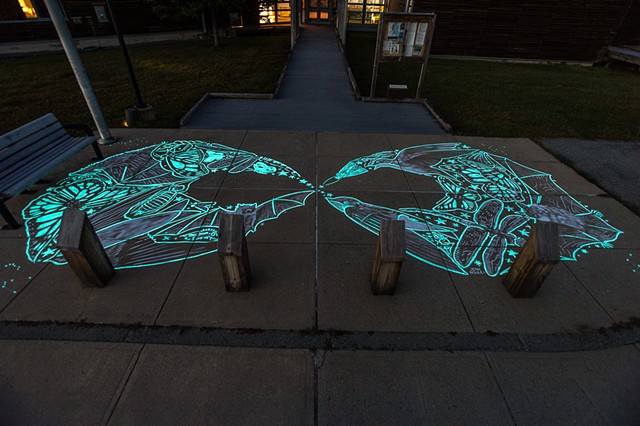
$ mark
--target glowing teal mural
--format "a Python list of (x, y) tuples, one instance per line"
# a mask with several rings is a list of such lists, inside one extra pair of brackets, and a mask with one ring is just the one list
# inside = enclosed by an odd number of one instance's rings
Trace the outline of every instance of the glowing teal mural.
[(249, 152), (214, 143), (180, 140), (151, 146), (112, 156), (73, 173), (30, 203), (23, 211), (28, 238), (27, 255), (31, 261), (64, 264), (64, 259), (55, 245), (63, 211), (68, 208), (78, 208), (86, 211), (114, 266), (120, 268), (154, 265), (212, 253), (217, 250), (219, 212), (232, 212), (244, 214), (246, 234), (256, 232), (259, 225), (277, 218), (286, 211), (303, 206), (314, 190), (308, 189), (282, 195), (260, 203), (253, 202), (222, 206), (213, 201), (202, 201), (188, 194), (190, 186), (198, 180), (219, 172), (226, 172), (230, 174), (251, 173), (268, 176), (277, 176), (294, 180), (303, 188), (314, 188), (294, 170), (281, 162)]
[[(458, 274), (483, 274), (497, 276), (507, 272), (536, 221), (554, 221), (560, 225), (560, 252), (562, 260), (574, 260), (590, 248), (609, 248), (622, 232), (609, 224), (598, 211), (589, 209), (560, 188), (549, 174), (515, 162), (507, 158), (455, 142), (410, 147), (402, 150), (384, 151), (352, 160), (320, 186), (318, 192), (335, 208), (356, 224), (377, 235), (382, 219), (404, 220), (406, 227), (407, 254), (421, 261)], [(64, 209), (78, 208), (86, 211), (114, 266), (121, 268), (149, 266), (210, 254), (217, 250), (219, 213), (234, 212), (244, 215), (246, 234), (256, 232), (261, 225), (278, 218), (286, 212), (303, 206), (316, 189), (294, 169), (276, 160), (220, 144), (200, 141), (181, 140), (158, 144), (112, 156), (73, 173), (30, 203), (23, 212), (28, 237), (27, 256), (33, 262), (66, 263), (55, 245)], [(334, 195), (342, 182), (354, 177), (381, 169), (392, 169), (430, 179), (438, 200), (431, 206), (392, 208), (344, 195)], [(215, 200), (199, 200), (191, 190), (194, 182), (215, 178), (216, 173), (246, 173), (292, 180), (301, 189), (266, 200), (219, 205)]]
[[(507, 272), (529, 234), (532, 224), (539, 220), (557, 222), (560, 226), (560, 252), (562, 260), (574, 260), (590, 248), (609, 248), (622, 232), (607, 223), (600, 212), (589, 209), (560, 188), (549, 174), (523, 165), (506, 158), (455, 142), (410, 147), (406, 149), (380, 152), (350, 161), (334, 176), (326, 180), (319, 190), (328, 202), (351, 220), (376, 235), (382, 219), (404, 220), (406, 228), (407, 253), (417, 259), (437, 267), (459, 274), (484, 274), (496, 276)], [(394, 209), (365, 202), (352, 197), (335, 195), (328, 190), (342, 180), (384, 168), (393, 169), (434, 179), (443, 196), (429, 209), (405, 208)]]

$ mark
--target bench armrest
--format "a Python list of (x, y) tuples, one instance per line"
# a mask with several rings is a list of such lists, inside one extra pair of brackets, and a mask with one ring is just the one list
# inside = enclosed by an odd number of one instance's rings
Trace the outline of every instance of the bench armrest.
[(61, 123), (64, 128), (67, 129), (73, 129), (82, 130), (86, 132), (87, 136), (94, 136), (93, 132), (87, 125), (83, 124), (63, 123)]

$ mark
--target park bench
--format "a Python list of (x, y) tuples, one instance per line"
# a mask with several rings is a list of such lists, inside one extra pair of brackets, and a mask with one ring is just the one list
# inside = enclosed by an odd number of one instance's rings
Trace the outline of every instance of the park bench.
[[(90, 128), (85, 125), (61, 124), (54, 115), (50, 113), (6, 134), (0, 136), (0, 213), (10, 228), (17, 229), (20, 225), (4, 204), (5, 201), (21, 193), (33, 184), (49, 174), (52, 170), (88, 145), (92, 145), (99, 160), (103, 158), (96, 138)], [(85, 131), (87, 136), (75, 137), (69, 134), (66, 129), (75, 129)]]

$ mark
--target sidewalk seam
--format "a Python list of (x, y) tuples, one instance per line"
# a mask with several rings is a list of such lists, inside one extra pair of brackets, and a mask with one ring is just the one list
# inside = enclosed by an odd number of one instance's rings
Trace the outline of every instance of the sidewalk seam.
[(106, 420), (103, 424), (108, 425), (111, 421), (111, 419), (116, 410), (119, 403), (125, 391), (131, 377), (139, 361), (141, 354), (147, 344), (142, 344), (141, 348), (140, 348), (135, 357), (135, 359), (132, 364), (128, 373), (129, 374), (125, 373), (126, 378), (125, 378), (121, 388), (120, 387), (120, 392), (115, 402), (114, 402), (110, 412)]

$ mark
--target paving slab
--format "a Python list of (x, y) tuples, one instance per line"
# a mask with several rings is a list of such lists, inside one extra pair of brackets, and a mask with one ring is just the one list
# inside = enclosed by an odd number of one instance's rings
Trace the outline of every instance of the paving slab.
[(172, 140), (199, 140), (207, 142), (213, 142), (218, 143), (235, 148), (239, 148), (242, 144), (248, 132), (245, 130), (227, 130), (205, 129), (177, 129), (174, 134)]
[[(269, 188), (274, 189), (291, 189), (299, 191), (313, 189), (306, 185), (307, 181), (313, 183), (315, 178), (316, 166), (313, 157), (279, 155), (272, 159), (284, 164), (299, 174), (300, 178), (275, 175), (269, 175), (261, 174), (251, 169), (238, 173), (228, 173), (222, 185), (223, 188), (244, 189)], [(248, 160), (241, 156), (237, 156), (231, 166), (231, 168), (241, 165)], [(289, 172), (280, 165), (270, 163), (267, 165), (279, 169), (273, 173)], [(302, 184), (301, 180), (306, 180)]]
[[(324, 197), (319, 197), (317, 214), (318, 226), (318, 241), (320, 244), (331, 243), (343, 243), (352, 244), (354, 243), (375, 244), (377, 236), (366, 230), (330, 204)], [(335, 196), (342, 195), (354, 198), (363, 202), (379, 206), (385, 206), (392, 209), (405, 208), (417, 208), (418, 206), (413, 195), (409, 192), (376, 192), (372, 191), (364, 192), (357, 192), (343, 192), (332, 194)]]
[(637, 189), (640, 185), (640, 173), (638, 167), (640, 160), (640, 142), (624, 141), (563, 139), (547, 139), (539, 141), (541, 145), (556, 156), (572, 166), (576, 171), (589, 179), (640, 214), (640, 194)]
[(615, 321), (624, 321), (640, 317), (640, 250), (608, 249), (591, 250), (582, 256), (578, 262), (565, 262), (566, 266)]
[(319, 157), (350, 157), (353, 159), (382, 151), (388, 151), (392, 149), (386, 136), (382, 134), (361, 133), (355, 134), (350, 134), (331, 132), (319, 132), (317, 135), (317, 149)]
[(366, 424), (386, 425), (409, 424), (490, 424), (494, 425), (513, 424), (506, 404), (483, 354), (474, 352), (463, 353), (395, 352), (356, 352), (337, 351), (325, 353), (318, 372), (318, 425), (343, 425)]
[(83, 287), (67, 265), (59, 266), (51, 265), (38, 274), (0, 314), (0, 320), (11, 321), (45, 321), (109, 323), (115, 324), (126, 323), (153, 324), (182, 266), (182, 261), (158, 266), (118, 270), (106, 287), (102, 288)]
[(199, 326), (256, 329), (311, 329), (315, 322), (314, 292), (315, 274), (315, 255), (314, 246), (310, 244), (267, 244), (250, 242), (248, 247), (253, 279), (250, 285), (250, 291), (241, 293), (228, 293), (225, 289), (217, 253), (187, 260), (160, 313), (157, 324), (164, 325)]
[(556, 195), (565, 192), (573, 196), (583, 195), (590, 196), (601, 196), (605, 195), (603, 190), (576, 173), (573, 169), (559, 162), (532, 162), (524, 161), (520, 163), (525, 166), (544, 173), (551, 175), (551, 178), (562, 190), (551, 188), (542, 194), (545, 195)]
[(501, 156), (505, 156), (514, 161), (521, 162), (559, 162), (559, 160), (547, 151), (530, 139), (526, 138), (495, 138), (471, 136), (453, 136), (454, 140), (468, 145), (474, 148), (480, 149)]
[(562, 262), (556, 266), (533, 298), (515, 299), (510, 296), (502, 283), (504, 276), (492, 277), (483, 274), (465, 276), (452, 273), (451, 276), (476, 331), (484, 332), (543, 333), (576, 332), (585, 327), (596, 328), (610, 326), (614, 321), (571, 272), (563, 261)]
[(316, 132), (310, 132), (258, 131), (248, 131), (246, 136), (240, 148), (263, 156), (268, 156), (274, 158), (284, 156), (302, 156), (310, 158), (315, 158)]
[(517, 424), (594, 424), (633, 425), (637, 424), (640, 411), (638, 403), (640, 391), (640, 353), (632, 346), (599, 351), (549, 354), (545, 353), (486, 353)]
[[(387, 191), (391, 192), (410, 191), (411, 189), (407, 180), (399, 165), (395, 168), (381, 168), (343, 178), (333, 184), (318, 188), (336, 195), (346, 191)], [(330, 178), (334, 177), (346, 166), (350, 163), (357, 158), (349, 157), (336, 157), (319, 157), (317, 161), (317, 170), (318, 182), (321, 186)], [(390, 162), (396, 165), (397, 162)]]
[(392, 149), (402, 149), (415, 146), (427, 144), (432, 144), (444, 142), (457, 142), (459, 137), (449, 134), (430, 135), (422, 134), (402, 134), (388, 133), (386, 136)]
[[(302, 188), (301, 198), (307, 196), (304, 205), (285, 207), (290, 209), (279, 213), (279, 216), (268, 219), (263, 222), (252, 232), (247, 236), (248, 242), (291, 243), (302, 243), (311, 244), (315, 242), (316, 224), (316, 193), (309, 191), (307, 195)], [(301, 188), (285, 190), (264, 189), (260, 190), (230, 189), (224, 188), (219, 191), (214, 199), (221, 207), (234, 206), (238, 203), (251, 204), (255, 203), (260, 206), (266, 203), (269, 216), (274, 216), (271, 201), (279, 197), (296, 196), (290, 194), (296, 194)], [(266, 220), (268, 216), (260, 216)]]
[(574, 198), (586, 207), (601, 213), (604, 219), (612, 226), (624, 232), (612, 244), (614, 248), (623, 249), (640, 249), (640, 217), (616, 200), (610, 197), (588, 196), (575, 196)]
[(143, 351), (134, 371), (125, 388), (109, 424), (124, 425), (152, 424), (157, 425), (215, 424), (236, 425), (269, 424), (313, 424), (313, 378), (311, 353), (303, 350), (251, 349), (147, 345)]
[(34, 425), (105, 424), (114, 407), (141, 348), (139, 344), (85, 343), (40, 341), (2, 341), (0, 348), (0, 401), (1, 423), (9, 425)]
[(32, 263), (28, 259), (25, 252), (26, 242), (26, 238), (6, 238), (0, 237), (0, 252), (2, 255), (0, 258), (0, 311), (15, 299), (20, 293), (47, 265), (42, 263)]
[(473, 330), (448, 273), (408, 257), (403, 264), (397, 288), (394, 296), (375, 296), (371, 293), (370, 284), (371, 271), (375, 249), (375, 245), (346, 245), (324, 244), (319, 246), (318, 273), (318, 325), (320, 329), (329, 329), (359, 331), (395, 331), (406, 332), (449, 331), (453, 332)]

